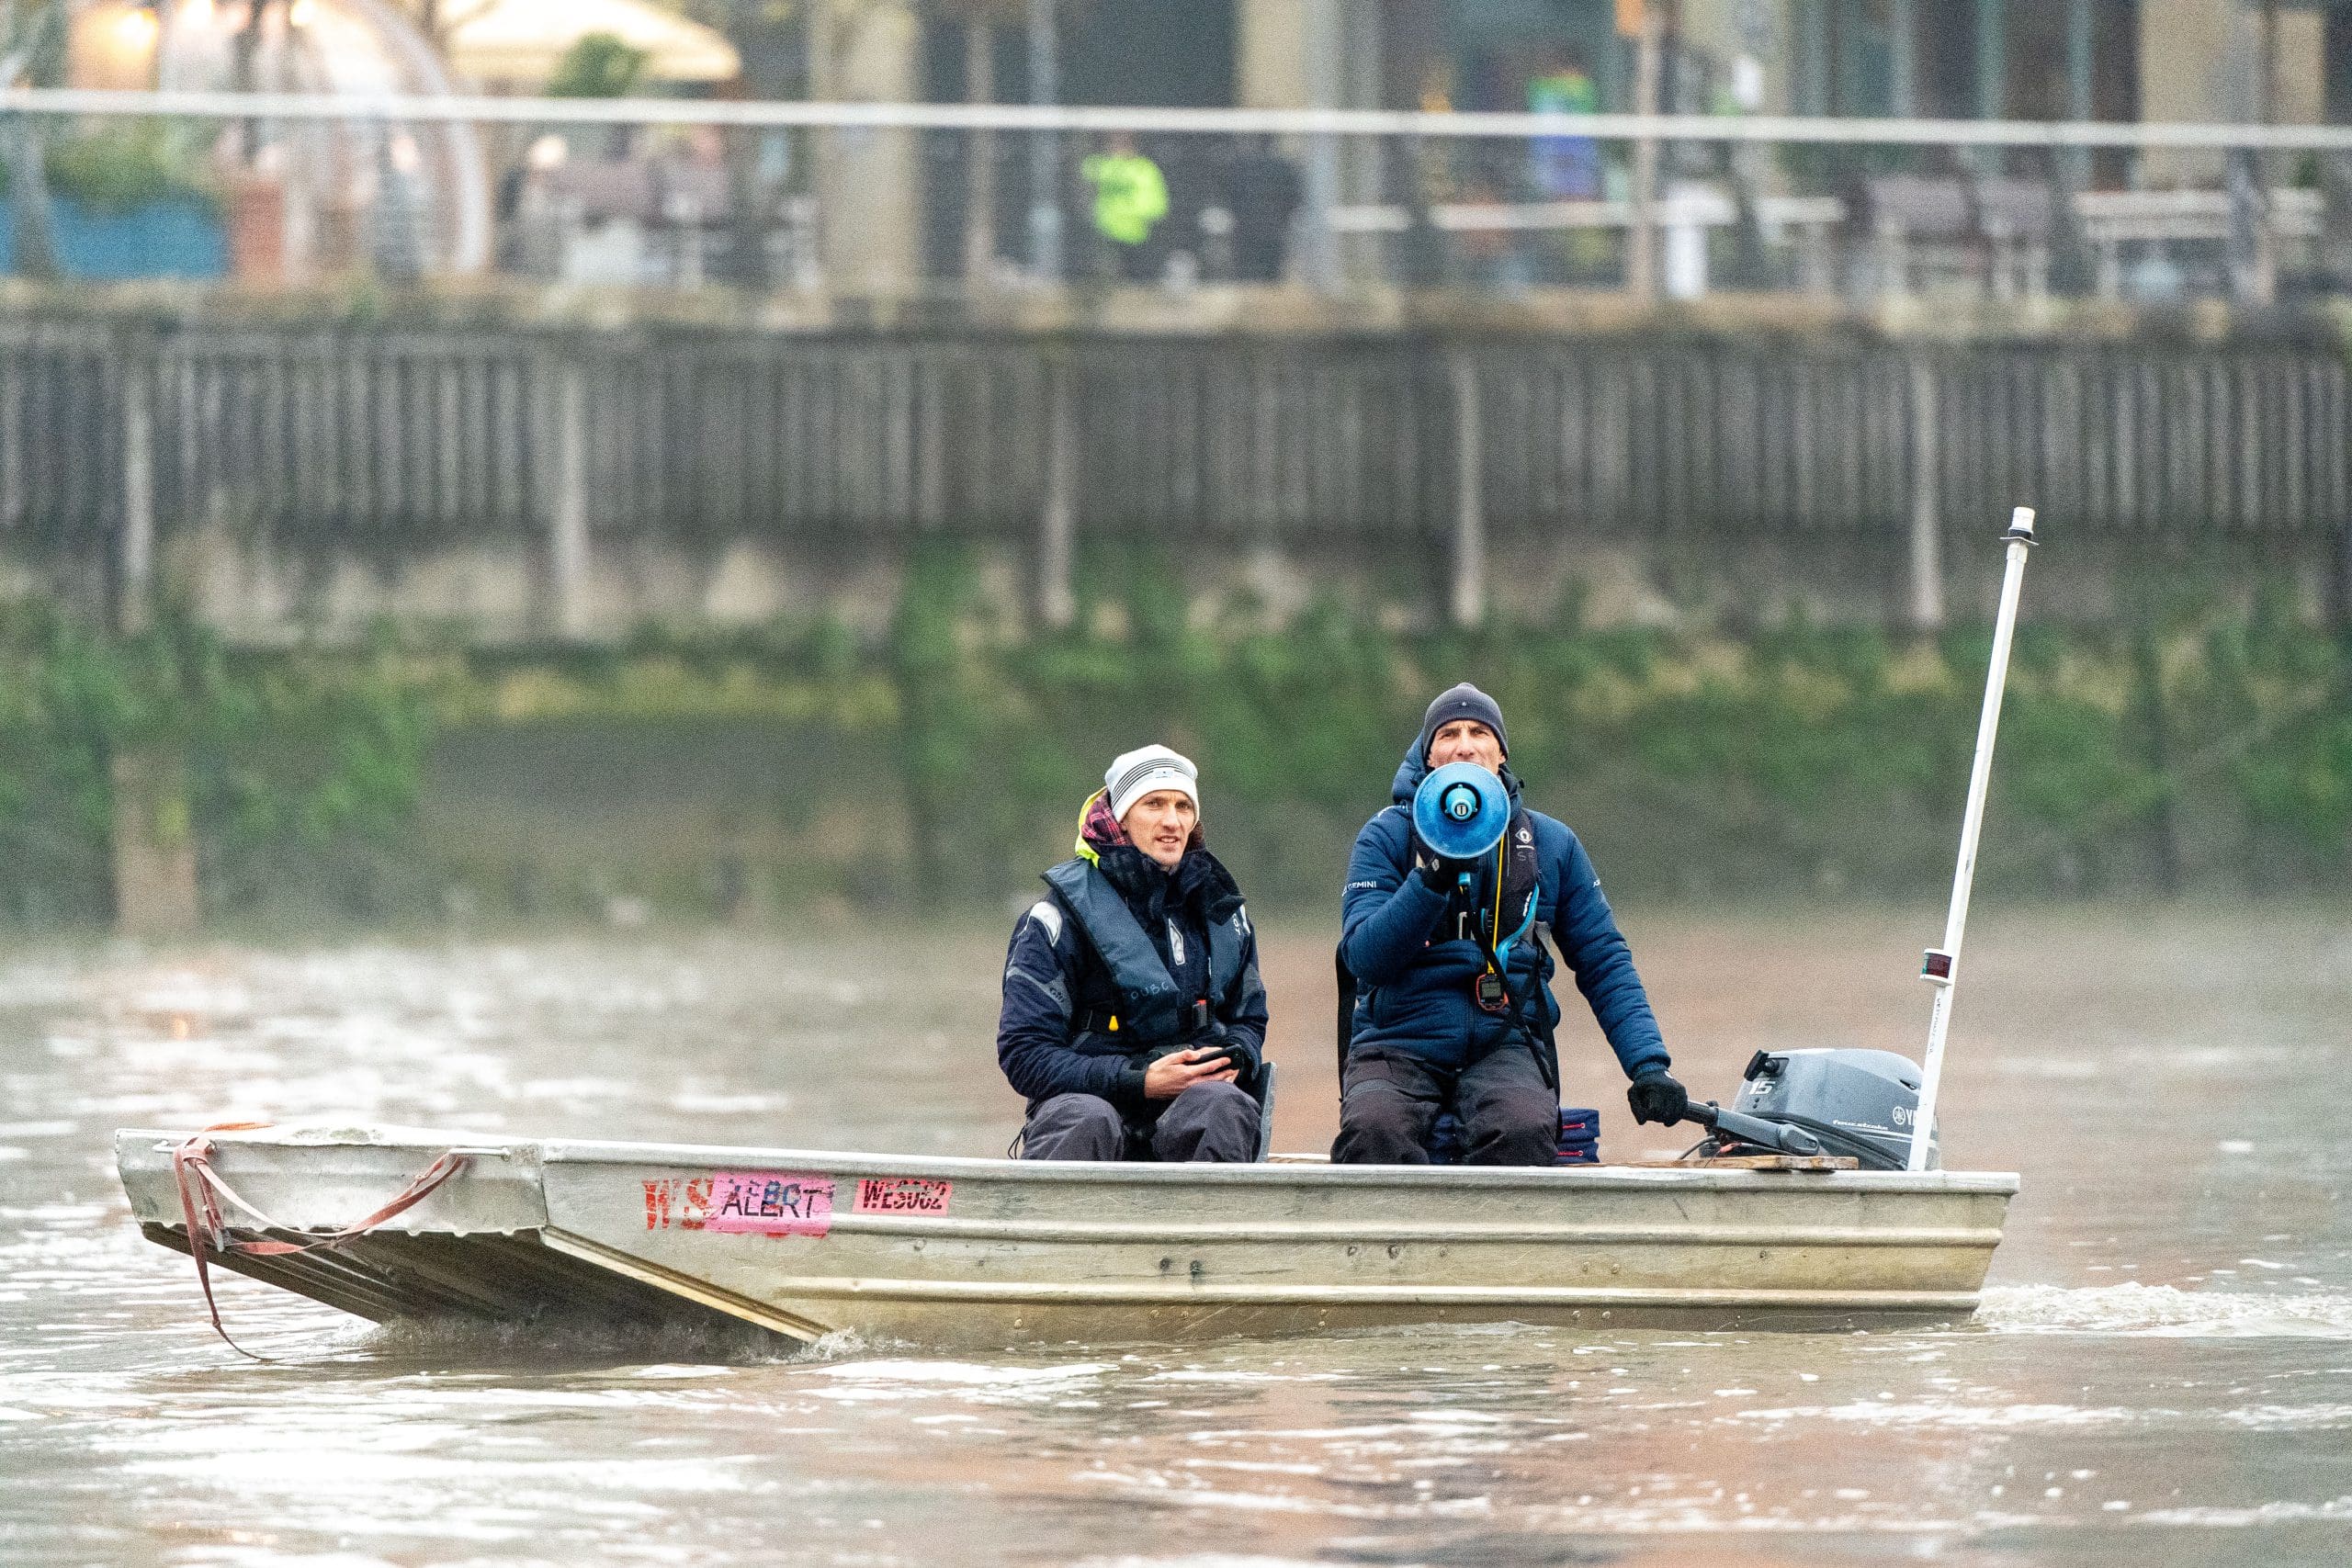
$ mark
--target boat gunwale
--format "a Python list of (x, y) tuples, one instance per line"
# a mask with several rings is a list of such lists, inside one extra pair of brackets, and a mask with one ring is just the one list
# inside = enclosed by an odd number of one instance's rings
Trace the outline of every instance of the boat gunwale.
[[(829, 1221), (829, 1234), (939, 1241), (1002, 1241), (1080, 1245), (1217, 1246), (1288, 1243), (1393, 1245), (1557, 1246), (1994, 1248), (2003, 1237), (1999, 1227), (1877, 1227), (1863, 1225), (1563, 1224), (1555, 1226), (1486, 1224), (1374, 1225), (1359, 1223), (1261, 1221), (1221, 1225), (1161, 1225), (1146, 1223), (1031, 1222), (1017, 1220), (838, 1214)], [(402, 1235), (516, 1235), (547, 1225), (453, 1229), (393, 1222), (379, 1228)], [(333, 1227), (268, 1229), (234, 1225), (233, 1234), (306, 1243), (332, 1232)], [(186, 1222), (173, 1217), (142, 1222), (182, 1233)]]
[(933, 1176), (1016, 1181), (1025, 1184), (1130, 1185), (1193, 1184), (1290, 1187), (1409, 1185), (1454, 1189), (1645, 1186), (1780, 1190), (1794, 1187), (1888, 1192), (2016, 1194), (2021, 1182), (2017, 1173), (1958, 1171), (1784, 1170), (1607, 1165), (1537, 1167), (1388, 1166), (1260, 1162), (1251, 1164), (1051, 1161), (948, 1156), (898, 1156), (739, 1145), (700, 1145), (565, 1139), (538, 1142), (541, 1158), (548, 1165), (675, 1166), (726, 1162), (883, 1178)]
[[(300, 1151), (371, 1149), (389, 1151), (446, 1149), (537, 1163), (542, 1168), (558, 1165), (664, 1168), (731, 1166), (884, 1179), (933, 1177), (1041, 1186), (1229, 1186), (1286, 1189), (1403, 1187), (1445, 1190), (1663, 1189), (1942, 1195), (1962, 1194), (2016, 1195), (2021, 1185), (2017, 1173), (1981, 1171), (1787, 1170), (1604, 1165), (1542, 1167), (1387, 1166), (1261, 1162), (1251, 1164), (1042, 1161), (981, 1156), (879, 1154), (749, 1145), (514, 1137), (472, 1133), (436, 1137), (425, 1129), (400, 1128), (398, 1139), (321, 1138), (298, 1125), (207, 1134), (218, 1147)], [(153, 1139), (167, 1149), (191, 1134), (124, 1127), (115, 1133), (119, 1154), (129, 1152), (130, 1141)]]

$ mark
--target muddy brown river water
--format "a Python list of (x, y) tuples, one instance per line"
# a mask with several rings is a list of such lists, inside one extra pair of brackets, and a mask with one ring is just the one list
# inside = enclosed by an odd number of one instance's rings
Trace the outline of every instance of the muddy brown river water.
[[(277, 1360), (243, 1362), (209, 1334), (187, 1260), (140, 1239), (110, 1168), (114, 1127), (330, 1117), (511, 1133), (969, 1154), (1001, 1151), (1018, 1116), (989, 1054), (1002, 931), (879, 928), (204, 948), (45, 947), (0, 957), (0, 1563), (49, 1564), (768, 1564), (1805, 1563), (1901, 1558), (1978, 1564), (2346, 1563), (2352, 1544), (2352, 907), (1984, 912), (1972, 929), (1943, 1121), (1949, 1163), (2024, 1175), (1980, 1318), (1963, 1327), (1871, 1334), (1566, 1334), (1511, 1325), (940, 1358), (910, 1346), (836, 1342), (784, 1360), (700, 1344), (376, 1327), (234, 1278), (220, 1292), (235, 1331)], [(1934, 910), (1702, 915), (1623, 910), (1686, 1082), (1723, 1098), (1757, 1046), (1869, 1043), (1917, 1053), (1929, 998), (1913, 976)], [(1284, 1095), (1278, 1146), (1319, 1147), (1332, 1131), (1328, 931), (1297, 922), (1268, 935)], [(1604, 1107), (1604, 1157), (1678, 1152), (1685, 1138), (1632, 1126), (1614, 1066), (1588, 1024), (1565, 1043), (1572, 1099)]]

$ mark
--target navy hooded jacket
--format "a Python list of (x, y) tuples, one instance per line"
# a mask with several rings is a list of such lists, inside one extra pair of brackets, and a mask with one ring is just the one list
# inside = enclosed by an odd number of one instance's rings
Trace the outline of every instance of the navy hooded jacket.
[[(1342, 903), (1342, 959), (1359, 987), (1351, 1049), (1406, 1051), (1449, 1068), (1464, 1066), (1510, 1040), (1511, 1021), (1479, 1009), (1473, 990), (1487, 961), (1476, 938), (1462, 936), (1453, 896), (1414, 874), (1410, 801), (1430, 769), (1415, 740), (1394, 779), (1393, 806), (1374, 817), (1360, 832), (1351, 856)], [(1669, 1059), (1645, 993), (1588, 854), (1573, 832), (1555, 818), (1529, 810), (1536, 842), (1540, 886), (1535, 919), (1547, 928), (1628, 1077), (1668, 1068)], [(1562, 1015), (1551, 987), (1555, 961), (1532, 932), (1513, 946), (1505, 962), (1513, 998), (1541, 994), (1526, 1010), (1532, 1024), (1539, 1011), (1547, 1034)], [(1492, 866), (1481, 870), (1474, 892), (1482, 908), (1493, 900)], [(1515, 805), (1520, 801), (1520, 783), (1506, 768), (1502, 776)]]

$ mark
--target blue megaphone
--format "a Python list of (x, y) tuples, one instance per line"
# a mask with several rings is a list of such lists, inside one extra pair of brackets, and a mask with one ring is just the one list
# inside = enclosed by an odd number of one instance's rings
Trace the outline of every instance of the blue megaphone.
[(1510, 798), (1499, 778), (1475, 762), (1454, 762), (1430, 772), (1417, 789), (1412, 805), (1413, 827), (1424, 844), (1446, 861), (1476, 862), (1495, 849), (1508, 828), (1511, 813)]

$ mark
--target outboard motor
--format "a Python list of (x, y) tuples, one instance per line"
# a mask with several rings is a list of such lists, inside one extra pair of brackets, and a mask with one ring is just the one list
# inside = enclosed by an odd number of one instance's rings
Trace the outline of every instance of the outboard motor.
[[(1757, 1052), (1743, 1072), (1743, 1086), (1731, 1111), (1694, 1104), (1688, 1114), (1713, 1134), (1696, 1152), (1705, 1156), (1770, 1153), (1853, 1157), (1862, 1168), (1899, 1170), (1906, 1167), (1921, 1083), (1920, 1067), (1896, 1053), (1862, 1049), (1804, 1049), (1782, 1052)], [(1929, 1130), (1928, 1167), (1939, 1167), (1934, 1129)]]

